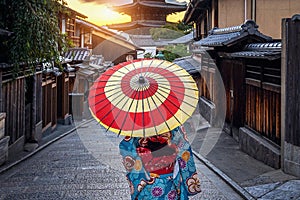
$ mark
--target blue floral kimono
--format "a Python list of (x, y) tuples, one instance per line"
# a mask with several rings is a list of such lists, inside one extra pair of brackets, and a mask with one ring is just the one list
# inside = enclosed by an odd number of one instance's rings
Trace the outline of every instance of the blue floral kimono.
[(170, 132), (158, 136), (154, 136), (146, 138), (130, 137), (125, 137), (121, 142), (119, 146), (123, 161), (124, 166), (128, 172), (126, 176), (129, 182), (131, 195), (131, 200), (173, 200), (177, 199), (186, 200), (190, 195), (194, 195), (201, 192), (200, 186), (200, 182), (198, 178), (191, 148), (186, 136), (182, 128), (176, 128)]

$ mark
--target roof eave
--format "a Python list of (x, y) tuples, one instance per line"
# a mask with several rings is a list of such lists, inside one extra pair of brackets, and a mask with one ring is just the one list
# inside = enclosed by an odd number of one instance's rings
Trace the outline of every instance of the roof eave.
[[(186, 12), (182, 21), (184, 22), (182, 23), (188, 24), (192, 22), (197, 20), (200, 17), (202, 16), (202, 13), (201, 13), (197, 15), (195, 13), (198, 9), (199, 10), (204, 11), (208, 9), (206, 8), (202, 8), (200, 7), (204, 5), (204, 3), (208, 2), (208, 0), (198, 0), (198, 2), (197, 0), (193, 6), (194, 1), (191, 1), (188, 6)], [(195, 18), (197, 16), (197, 19)]]

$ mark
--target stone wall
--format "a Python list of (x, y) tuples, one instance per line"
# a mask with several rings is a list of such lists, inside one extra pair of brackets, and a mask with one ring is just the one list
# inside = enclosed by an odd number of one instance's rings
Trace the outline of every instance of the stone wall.
[(243, 127), (239, 129), (239, 145), (241, 150), (245, 152), (252, 157), (276, 169), (280, 169), (280, 148), (275, 146), (268, 142), (267, 140), (256, 134), (252, 131), (244, 127)]
[(203, 118), (209, 122), (209, 124), (213, 126), (214, 125), (215, 113), (215, 105), (212, 103), (211, 103), (207, 100), (201, 97), (200, 99), (199, 97), (198, 107), (199, 105), (199, 112), (203, 117)]

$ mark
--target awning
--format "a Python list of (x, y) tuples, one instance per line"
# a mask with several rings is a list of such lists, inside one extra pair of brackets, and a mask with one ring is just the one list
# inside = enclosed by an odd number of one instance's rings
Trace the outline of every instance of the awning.
[(281, 57), (281, 50), (282, 46), (281, 42), (276, 42), (272, 43), (255, 43), (246, 45), (243, 51), (231, 53), (230, 55), (231, 57), (244, 58), (251, 58), (264, 59), (273, 60), (280, 59)]

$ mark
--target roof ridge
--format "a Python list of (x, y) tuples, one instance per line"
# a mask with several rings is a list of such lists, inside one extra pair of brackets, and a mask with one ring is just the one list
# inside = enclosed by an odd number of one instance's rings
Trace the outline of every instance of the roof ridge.
[(212, 29), (209, 33), (210, 35), (214, 34), (212, 35), (224, 34), (238, 32), (244, 32), (242, 31), (248, 32), (253, 34), (256, 30), (257, 31), (259, 26), (257, 25), (255, 21), (251, 20), (246, 20), (243, 24), (236, 26), (227, 27), (223, 28), (218, 28), (216, 27)]
[(248, 44), (245, 46), (245, 50), (281, 50), (282, 44), (281, 42), (269, 42), (265, 43), (254, 43)]

